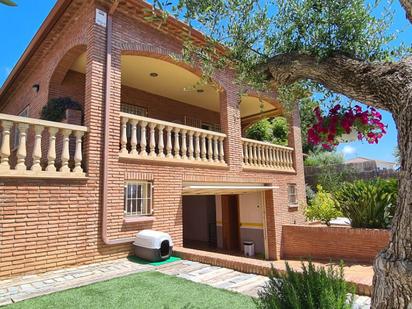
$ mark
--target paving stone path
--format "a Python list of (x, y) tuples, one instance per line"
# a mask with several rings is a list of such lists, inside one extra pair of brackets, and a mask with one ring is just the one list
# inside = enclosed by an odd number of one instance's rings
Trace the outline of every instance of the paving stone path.
[[(144, 271), (158, 271), (165, 274), (178, 277), (219, 288), (225, 289), (244, 294), (249, 296), (256, 297), (258, 292), (265, 284), (269, 279), (263, 276), (243, 273), (229, 269), (185, 260), (178, 261), (160, 266), (143, 265), (135, 263), (126, 259), (119, 260), (54, 271), (38, 275), (31, 275), (0, 281), (0, 306), (51, 293), (128, 275)], [(370, 298), (363, 296), (356, 296), (355, 303), (353, 309), (370, 309)]]

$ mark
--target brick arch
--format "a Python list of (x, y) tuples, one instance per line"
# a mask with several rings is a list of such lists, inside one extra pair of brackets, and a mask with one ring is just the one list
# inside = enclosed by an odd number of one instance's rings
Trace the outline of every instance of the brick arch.
[(57, 88), (61, 85), (67, 73), (75, 60), (83, 53), (87, 51), (87, 45), (83, 44), (79, 44), (68, 48), (67, 50), (57, 63), (50, 77), (49, 82), (49, 93), (48, 97), (51, 98), (55, 96), (55, 92)]
[[(202, 72), (199, 66), (193, 66), (183, 62), (181, 54), (166, 48), (155, 46), (148, 44), (138, 43), (140, 44), (126, 44), (122, 46), (121, 55), (129, 55), (142, 56), (159, 59), (176, 65), (187, 70), (196, 75), (200, 77), (202, 76)], [(212, 77), (212, 81), (221, 93), (221, 95), (227, 92), (222, 83), (217, 76)]]

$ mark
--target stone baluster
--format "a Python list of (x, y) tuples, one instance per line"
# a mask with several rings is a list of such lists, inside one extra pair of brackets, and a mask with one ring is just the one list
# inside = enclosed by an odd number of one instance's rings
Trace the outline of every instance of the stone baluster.
[(194, 151), (194, 146), (193, 141), (194, 143), (193, 139), (194, 131), (190, 131), (188, 132), (189, 140), (189, 145), (188, 149), (189, 155), (189, 160), (194, 160), (194, 155), (193, 157)]
[(55, 172), (56, 170), (55, 164), (56, 156), (56, 135), (59, 129), (54, 127), (50, 127), (48, 128), (49, 134), (49, 145), (48, 154), (47, 159), (48, 157), (48, 164), (46, 168), (46, 172), (47, 171)]
[(25, 160), (27, 155), (26, 145), (27, 135), (27, 131), (29, 127), (29, 125), (24, 123), (20, 123), (17, 125), (19, 132), (19, 144), (17, 152), (17, 163), (15, 169), (18, 170), (26, 170)]
[(220, 147), (219, 154), (219, 158), (221, 163), (225, 163), (224, 154), (224, 146), (223, 141), (224, 143), (224, 137), (219, 137), (219, 149)]
[(42, 133), (44, 129), (44, 127), (39, 125), (35, 125), (34, 128), (35, 135), (34, 139), (33, 156), (33, 163), (31, 169), (33, 171), (38, 172), (42, 170), (41, 163), (40, 165), (42, 154), (41, 148), (42, 144)]
[(284, 154), (284, 150), (282, 149), (279, 150), (280, 159), (280, 163), (282, 168), (285, 168), (286, 167)]
[(273, 147), (269, 147), (268, 151), (269, 159), (269, 165), (272, 169), (274, 166), (273, 150), (274, 149)]
[(166, 156), (167, 158), (171, 158), (173, 157), (172, 152), (172, 133), (171, 133), (173, 128), (171, 126), (167, 126), (166, 128), (167, 134), (166, 152), (167, 153)]
[(127, 126), (128, 118), (124, 117), (121, 117), (121, 146), (120, 153), (122, 154), (126, 154), (128, 153), (127, 148)]
[(276, 168), (279, 168), (280, 167), (279, 160), (279, 150), (278, 148), (274, 148), (274, 163)]
[(253, 152), (253, 144), (249, 143), (247, 144), (248, 150), (248, 155), (249, 161), (249, 165), (252, 165), (250, 166), (254, 165)]
[(82, 138), (84, 134), (84, 132), (82, 131), (75, 131), (74, 134), (76, 139), (75, 143), (76, 143), (74, 158), (75, 166), (73, 170), (73, 172), (78, 173), (83, 173), (83, 170), (81, 166), (82, 160)]
[(257, 153), (257, 148), (256, 144), (253, 144), (253, 164), (254, 166), (258, 166)]
[(293, 152), (289, 150), (287, 152), (288, 161), (289, 165), (288, 164), (289, 168), (289, 169), (293, 169), (293, 154), (292, 156)]
[(258, 166), (261, 166), (262, 164), (262, 158), (261, 154), (262, 146), (260, 145), (256, 145), (257, 149), (257, 162)]
[(243, 142), (243, 163), (246, 165), (248, 165), (249, 158), (248, 149), (248, 142)]
[(175, 159), (179, 159), (181, 158), (180, 153), (180, 143), (179, 136), (180, 128), (174, 128), (174, 157)]
[(218, 138), (219, 138), (218, 136), (214, 136), (213, 139), (214, 150), (213, 151), (213, 156), (214, 162), (219, 162), (219, 147)]
[(266, 153), (267, 155), (266, 149), (267, 151), (267, 147), (266, 145), (262, 145), (261, 147), (262, 151), (261, 149), (262, 153), (262, 164), (265, 168), (267, 165), (267, 160)]
[(68, 173), (70, 172), (70, 169), (68, 165), (70, 157), (69, 149), (70, 137), (72, 131), (67, 129), (62, 129), (61, 132), (63, 139), (63, 147), (61, 157), (61, 163), (62, 165), (59, 172)]
[(213, 136), (212, 135), (208, 135), (207, 137), (208, 143), (208, 160), (209, 162), (213, 162), (213, 139), (212, 141)]
[(10, 170), (10, 166), (9, 159), (11, 153), (10, 150), (10, 134), (13, 123), (9, 121), (4, 121), (4, 119), (1, 123), (3, 129), (2, 132), (2, 142), (0, 150), (0, 155), (1, 159), (0, 164), (0, 171), (6, 171)]
[(201, 157), (202, 161), (207, 161), (207, 157), (206, 156), (207, 152), (206, 147), (206, 138), (207, 134), (203, 133), (201, 135)]
[(146, 138), (146, 128), (148, 123), (144, 121), (141, 121), (140, 124), (141, 133), (140, 146), (140, 150), (139, 155), (142, 156), (147, 156), (148, 154), (146, 150), (147, 141)]
[(138, 155), (137, 146), (137, 128), (138, 120), (132, 119), (131, 121), (130, 119), (131, 129), (131, 142), (130, 140), (131, 146), (131, 150), (130, 154), (134, 155)]
[(195, 135), (195, 151), (194, 149), (195, 156), (195, 160), (199, 161), (201, 160), (200, 151), (201, 153), (200, 142), (200, 134), (199, 132), (195, 132), (194, 137)]
[(187, 130), (182, 130), (181, 133), (181, 145), (182, 159), (187, 160), (187, 143), (186, 138)]
[(155, 146), (156, 148), (155, 135), (155, 131), (156, 125), (155, 123), (151, 123), (149, 124), (150, 132), (150, 138), (149, 143), (150, 151), (149, 156), (154, 157), (156, 157)]
[(164, 158), (165, 157), (164, 150), (164, 137), (163, 139), (164, 130), (165, 126), (163, 125), (159, 125), (158, 128), (158, 155), (160, 158)]

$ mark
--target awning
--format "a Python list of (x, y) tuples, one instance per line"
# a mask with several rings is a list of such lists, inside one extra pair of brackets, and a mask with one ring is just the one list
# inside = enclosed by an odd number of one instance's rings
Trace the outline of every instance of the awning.
[(247, 185), (188, 185), (183, 187), (183, 195), (215, 195), (238, 194), (242, 194), (254, 192), (260, 192), (268, 190), (277, 189), (278, 187), (273, 186), (255, 185), (257, 186)]

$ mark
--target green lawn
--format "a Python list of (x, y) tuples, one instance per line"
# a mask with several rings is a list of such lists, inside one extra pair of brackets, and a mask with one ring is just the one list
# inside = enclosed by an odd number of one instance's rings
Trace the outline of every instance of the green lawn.
[(156, 272), (145, 272), (136, 274), (65, 291), (43, 296), (3, 307), (9, 309), (16, 309), (21, 308), (25, 309), (66, 308), (117, 308), (137, 309), (144, 308), (156, 309), (177, 308), (193, 309), (202, 308), (255, 308), (253, 300), (249, 297), (228, 291), (214, 288), (209, 286), (192, 282), (187, 280), (166, 275)]

